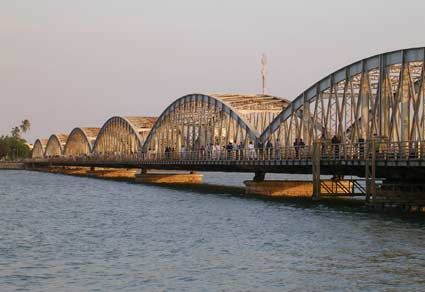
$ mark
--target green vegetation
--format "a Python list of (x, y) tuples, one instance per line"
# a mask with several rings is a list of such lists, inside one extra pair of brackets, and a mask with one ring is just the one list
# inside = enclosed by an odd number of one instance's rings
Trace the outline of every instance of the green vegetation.
[(31, 125), (28, 119), (22, 121), (20, 126), (13, 127), (9, 135), (4, 136), (4, 135), (0, 136), (0, 160), (18, 160), (30, 157), (31, 150), (25, 139), (21, 138), (21, 132), (24, 133), (28, 132), (31, 126)]

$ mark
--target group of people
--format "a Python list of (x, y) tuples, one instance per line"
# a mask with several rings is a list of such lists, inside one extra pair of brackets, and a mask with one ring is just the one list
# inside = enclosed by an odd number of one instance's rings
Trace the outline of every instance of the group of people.
[(220, 145), (218, 142), (214, 144), (212, 143), (208, 144), (205, 146), (201, 145), (199, 149), (200, 154), (202, 159), (207, 159), (218, 160), (226, 158), (228, 160), (236, 158), (237, 159), (239, 158), (244, 148), (243, 141), (238, 144), (229, 141), (229, 143), (225, 145)]
[[(251, 140), (246, 146), (242, 141), (238, 143), (234, 143), (231, 141), (224, 145), (220, 145), (218, 142), (214, 144), (212, 143), (205, 145), (207, 146), (202, 145), (195, 151), (191, 152), (183, 144), (180, 148), (180, 152), (176, 155), (176, 151), (174, 147), (166, 146), (165, 148), (163, 157), (167, 159), (192, 159), (225, 160), (235, 160), (246, 159), (250, 160), (263, 159), (280, 159), (281, 153), (281, 149), (279, 140), (277, 140), (274, 146), (270, 139), (265, 143), (259, 142), (255, 145)], [(148, 154), (149, 159), (154, 159), (155, 153), (149, 147)]]
[(174, 156), (173, 153), (175, 152), (175, 148), (174, 147), (170, 147), (168, 145), (165, 149), (165, 157), (168, 159), (172, 158)]

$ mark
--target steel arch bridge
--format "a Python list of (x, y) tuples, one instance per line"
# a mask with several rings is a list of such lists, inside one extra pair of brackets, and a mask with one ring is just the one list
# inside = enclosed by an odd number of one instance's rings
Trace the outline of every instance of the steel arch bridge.
[[(356, 62), (332, 73), (309, 87), (291, 102), (273, 96), (233, 94), (190, 94), (179, 98), (164, 110), (159, 118), (137, 117), (113, 117), (106, 121), (98, 133), (88, 156), (95, 156), (98, 162), (107, 155), (108, 165), (113, 165), (114, 159), (121, 159), (119, 165), (126, 164), (122, 160), (123, 154), (131, 166), (144, 164), (164, 168), (170, 167), (192, 169), (196, 163), (196, 169), (202, 169), (205, 164), (210, 171), (230, 163), (226, 160), (238, 159), (229, 171), (265, 169), (265, 165), (272, 165), (269, 170), (275, 172), (287, 172), (294, 171), (311, 173), (313, 141), (319, 141), (323, 145), (331, 145), (334, 136), (344, 151), (325, 159), (335, 159), (356, 160), (359, 166), (364, 165), (370, 159), (359, 144), (376, 142), (387, 145), (376, 150), (383, 158), (382, 166), (396, 160), (395, 167), (399, 167), (399, 159), (404, 159), (407, 167), (415, 159), (415, 169), (422, 174), (422, 168), (425, 164), (425, 48), (412, 48), (377, 55)], [(209, 145), (218, 145), (221, 150), (229, 141), (242, 146), (243, 151), (232, 157), (214, 156), (219, 161), (209, 162), (211, 155), (191, 155), (189, 164), (181, 151), (202, 152)], [(68, 139), (69, 146), (64, 144), (66, 140), (52, 134), (44, 150), (44, 157), (68, 155), (75, 138)], [(275, 150), (272, 154), (262, 155), (264, 148), (255, 150), (255, 155), (246, 155), (251, 141), (258, 149), (268, 141), (272, 141)], [(293, 148), (294, 141), (302, 137), (306, 145), (302, 157)], [(33, 157), (38, 158), (45, 147), (39, 139), (34, 148)], [(164, 162), (166, 149), (175, 151), (172, 162)], [(88, 145), (84, 138), (78, 140), (87, 148), (77, 153), (86, 155)], [(78, 131), (69, 135), (74, 137)]]
[[(343, 189), (342, 176), (347, 175), (365, 177), (364, 193), (367, 201), (378, 203), (386, 196), (385, 191), (395, 182), (400, 182), (396, 197), (410, 204), (412, 197), (404, 192), (406, 186), (412, 190), (417, 204), (425, 206), (423, 177), (425, 173), (425, 48), (411, 48), (377, 55), (355, 62), (332, 73), (310, 86), (290, 102), (284, 99), (266, 95), (226, 94), (190, 94), (179, 98), (167, 107), (158, 118), (146, 117), (112, 117), (99, 129), (89, 132), (88, 128), (76, 128), (68, 135), (52, 135), (47, 142), (39, 138), (33, 147), (32, 158), (27, 162), (30, 167), (71, 166), (154, 169), (204, 171), (255, 172), (254, 182), (264, 183), (265, 172), (313, 174), (312, 182), (314, 198), (320, 197), (322, 184), (321, 174), (331, 174)], [(385, 181), (377, 193), (376, 177), (385, 178)], [(322, 186), (329, 191), (329, 183)]]
[(153, 117), (126, 117), (116, 116), (107, 120), (98, 133), (92, 151), (97, 154), (134, 154), (139, 152), (156, 119)]
[(399, 50), (374, 56), (361, 60), (332, 73), (311, 86), (294, 99), (288, 107), (278, 115), (274, 121), (268, 126), (260, 136), (260, 140), (277, 139), (283, 146), (290, 146), (296, 138), (303, 138), (307, 145), (311, 145), (315, 139), (330, 140), (334, 135), (343, 143), (356, 143), (360, 140), (368, 141), (375, 137), (391, 142), (405, 143), (422, 141), (425, 135), (424, 78), (424, 73), (425, 48), (411, 48), (413, 49)]
[(47, 142), (44, 155), (45, 157), (49, 157), (62, 156), (64, 147), (65, 147), (68, 136), (67, 134), (54, 134), (52, 135), (51, 135)]
[(241, 143), (247, 146), (249, 142), (255, 143), (264, 129), (290, 102), (273, 96), (230, 94), (225, 95), (213, 94), (209, 95), (199, 94), (191, 94), (182, 97), (173, 102), (160, 116), (151, 130), (143, 146), (143, 151), (163, 152), (168, 146), (178, 152), (182, 150), (195, 151), (208, 145), (225, 145), (231, 142), (237, 144)]
[(34, 144), (31, 154), (31, 158), (43, 158), (45, 153), (46, 146), (48, 142), (48, 140), (46, 139), (37, 139)]
[(77, 127), (72, 130), (68, 137), (66, 144), (64, 148), (64, 156), (71, 156), (88, 155), (92, 152), (94, 144), (100, 130), (99, 128), (91, 127)]

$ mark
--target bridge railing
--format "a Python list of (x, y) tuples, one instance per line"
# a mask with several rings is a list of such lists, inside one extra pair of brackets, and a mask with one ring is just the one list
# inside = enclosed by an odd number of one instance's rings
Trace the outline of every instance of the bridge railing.
[[(307, 161), (312, 159), (313, 145), (294, 145), (296, 146), (284, 147), (254, 148), (250, 149), (205, 149), (193, 151), (188, 151), (184, 150), (179, 152), (174, 151), (162, 152), (158, 152), (150, 151), (146, 153), (126, 154), (119, 153), (111, 154), (99, 154), (71, 157), (67, 157), (61, 156), (42, 159), (33, 159), (28, 162), (62, 162), (95, 163), (99, 162), (112, 163), (138, 163), (164, 161), (258, 161), (284, 160), (288, 161), (305, 160)], [(376, 160), (418, 160), (425, 159), (425, 141), (415, 142), (385, 142), (375, 141), (366, 143), (336, 144), (318, 143), (319, 145), (321, 160), (357, 160), (362, 161), (370, 159), (374, 156)]]

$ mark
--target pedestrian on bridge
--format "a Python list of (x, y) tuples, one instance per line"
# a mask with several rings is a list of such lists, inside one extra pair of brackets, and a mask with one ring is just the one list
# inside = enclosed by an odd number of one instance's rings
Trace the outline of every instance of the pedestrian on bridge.
[(264, 146), (263, 142), (259, 141), (257, 145), (258, 151), (259, 159), (262, 160), (264, 159)]
[(210, 160), (212, 159), (212, 155), (213, 145), (212, 143), (208, 143), (207, 146), (207, 159)]
[(335, 134), (331, 140), (332, 146), (333, 146), (334, 154), (334, 159), (339, 159), (340, 145), (341, 141), (340, 140)]
[(254, 160), (256, 158), (255, 153), (255, 149), (254, 145), (252, 141), (250, 141), (248, 145), (248, 156), (249, 160)]
[(221, 152), (221, 147), (218, 142), (214, 145), (213, 153), (214, 159), (219, 160), (220, 160)]
[(234, 149), (233, 144), (230, 140), (227, 146), (226, 145), (227, 154), (227, 158), (228, 160), (232, 160), (233, 152)]
[(272, 155), (273, 147), (273, 145), (271, 141), (269, 139), (266, 144), (266, 151), (267, 159), (270, 160)]
[(243, 155), (244, 145), (242, 141), (240, 141), (240, 142), (237, 146), (236, 154), (236, 158), (237, 160), (241, 160), (243, 159)]
[(202, 145), (201, 144), (200, 151), (200, 156), (201, 154), (200, 158), (203, 160), (205, 160), (206, 156), (205, 155), (205, 147)]
[(298, 138), (296, 138), (293, 144), (295, 151), (295, 158), (298, 159), (299, 159), (300, 143)]
[(299, 141), (299, 153), (301, 158), (303, 155), (304, 150), (305, 146), (305, 144), (302, 138), (300, 138)]
[(276, 139), (275, 146), (275, 158), (276, 160), (280, 160), (281, 158), (281, 148), (279, 139)]
[(187, 151), (185, 146), (183, 145), (181, 148), (181, 157), (183, 160), (187, 159)]

